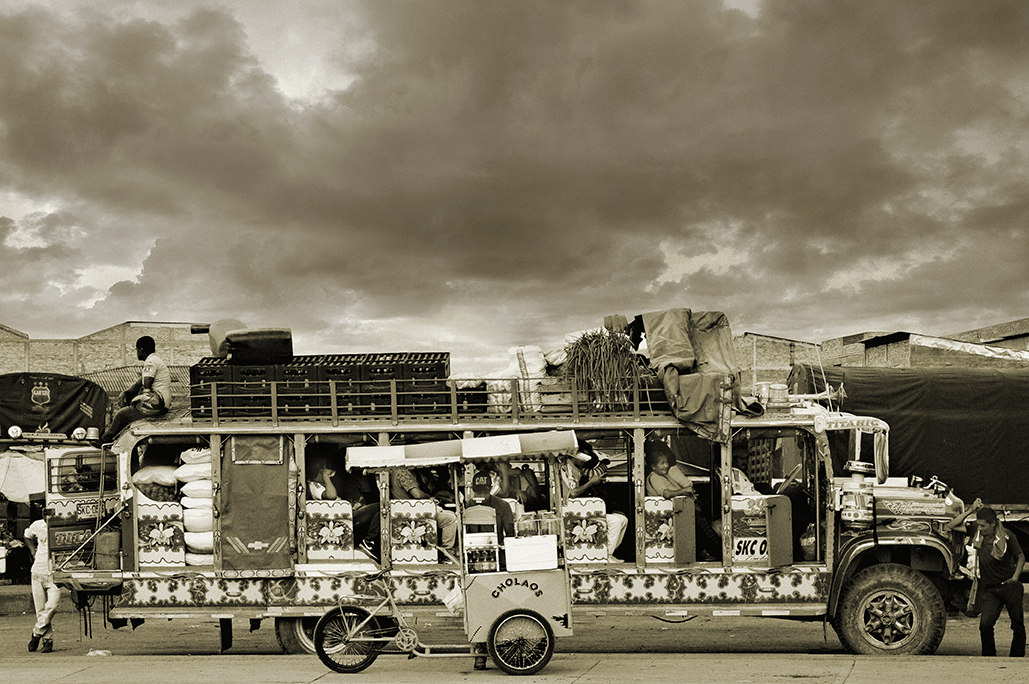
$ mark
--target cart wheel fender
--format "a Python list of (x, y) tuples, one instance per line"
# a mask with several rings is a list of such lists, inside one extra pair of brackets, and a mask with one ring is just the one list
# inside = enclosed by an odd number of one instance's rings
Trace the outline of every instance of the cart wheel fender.
[(939, 591), (930, 579), (923, 574), (907, 566), (886, 563), (870, 566), (856, 573), (843, 590), (838, 610), (832, 622), (844, 646), (854, 653), (870, 655), (930, 655), (936, 651), (944, 636), (946, 625), (946, 608)]

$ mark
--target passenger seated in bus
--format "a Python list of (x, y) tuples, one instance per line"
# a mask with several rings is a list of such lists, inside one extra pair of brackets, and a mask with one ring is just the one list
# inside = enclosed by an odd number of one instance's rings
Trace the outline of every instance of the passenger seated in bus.
[(494, 465), (492, 472), (493, 480), (493, 494), (498, 497), (518, 501), (526, 512), (540, 511), (546, 508), (537, 476), (529, 465), (525, 464), (519, 468), (507, 462), (499, 462)]
[[(502, 547), (505, 537), (515, 537), (514, 513), (507, 501), (491, 493), (493, 485), (493, 480), (488, 470), (479, 470), (473, 475), (472, 484), (472, 492), (469, 505), (482, 505), (492, 507), (496, 512), (498, 542)], [(478, 530), (468, 530), (473, 532)]]
[(340, 498), (332, 478), (336, 475), (336, 470), (330, 467), (326, 456), (316, 456), (307, 462), (308, 497), (313, 500), (336, 500)]
[[(576, 457), (567, 459), (561, 469), (561, 474), (565, 500), (585, 496), (592, 488), (603, 480), (609, 463), (606, 459), (602, 460), (589, 443), (579, 439), (579, 452)], [(607, 535), (607, 549), (609, 562), (622, 562), (614, 555), (623, 539), (629, 520), (624, 514), (614, 511), (606, 511)]]
[(698, 552), (701, 560), (708, 561), (715, 559), (720, 555), (721, 543), (720, 534), (704, 514), (702, 508), (697, 500), (693, 483), (677, 464), (676, 456), (665, 443), (659, 440), (647, 440), (644, 446), (646, 463), (650, 471), (646, 478), (646, 495), (671, 499), (681, 495), (694, 499), (696, 525), (698, 536)]
[(319, 454), (312, 457), (307, 463), (309, 498), (313, 500), (346, 500), (351, 503), (354, 540), (355, 545), (361, 546), (377, 560), (380, 556), (380, 533), (381, 527), (378, 502), (370, 503), (365, 502), (356, 477), (329, 467), (330, 460), (328, 456)]
[(680, 496), (695, 498), (696, 494), (692, 482), (676, 463), (674, 455), (664, 443), (659, 441), (649, 440), (645, 443), (646, 462), (650, 471), (646, 478), (646, 495), (670, 499)]
[(391, 498), (400, 500), (421, 499), (432, 499), (436, 501), (436, 521), (439, 534), (439, 545), (449, 551), (453, 551), (455, 547), (458, 523), (456, 514), (441, 507), (435, 497), (427, 478), (420, 476), (408, 468), (393, 468), (390, 473), (390, 482)]

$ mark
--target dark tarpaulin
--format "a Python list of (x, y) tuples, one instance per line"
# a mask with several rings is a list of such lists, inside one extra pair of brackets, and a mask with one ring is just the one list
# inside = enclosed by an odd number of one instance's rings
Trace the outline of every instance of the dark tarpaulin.
[(107, 393), (97, 384), (81, 378), (59, 374), (32, 372), (0, 375), (0, 434), (6, 436), (9, 426), (16, 425), (27, 433), (59, 433), (69, 436), (78, 427), (104, 429), (108, 402)]
[(813, 365), (795, 365), (787, 384), (798, 393), (823, 392), (826, 381), (835, 388), (843, 384), (844, 395), (840, 408), (847, 412), (879, 418), (890, 424), (890, 470), (892, 476), (918, 476), (927, 480), (933, 476), (954, 487), (956, 494), (968, 504), (978, 497), (988, 504), (1029, 504), (1029, 492), (1024, 475), (1029, 456), (1029, 369), (909, 368), (894, 369), (861, 367), (824, 369)]
[(641, 315), (650, 361), (664, 387), (666, 396), (675, 416), (688, 427), (707, 439), (725, 443), (729, 437), (729, 425), (734, 398), (738, 395), (735, 349), (727, 317), (721, 312), (692, 312), (688, 309), (674, 309)]
[(229, 437), (223, 444), (221, 462), (221, 500), (220, 523), (223, 568), (237, 570), (287, 570), (291, 568), (288, 492), (289, 488), (289, 461), (292, 457), (292, 444), (280, 436), (248, 435)]

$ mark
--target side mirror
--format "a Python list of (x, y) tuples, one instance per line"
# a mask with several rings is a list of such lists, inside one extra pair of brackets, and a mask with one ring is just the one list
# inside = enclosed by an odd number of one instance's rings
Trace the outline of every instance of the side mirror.
[(876, 478), (878, 484), (884, 484), (889, 474), (889, 461), (888, 438), (888, 433), (880, 432), (876, 432), (874, 436), (874, 459)]

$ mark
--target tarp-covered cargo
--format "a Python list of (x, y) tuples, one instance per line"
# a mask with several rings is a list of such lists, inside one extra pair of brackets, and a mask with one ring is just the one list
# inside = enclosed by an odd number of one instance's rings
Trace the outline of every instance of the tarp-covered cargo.
[(907, 368), (834, 367), (823, 369), (803, 363), (794, 367), (788, 382), (794, 392), (804, 394), (824, 391), (826, 381), (834, 388), (843, 385), (842, 411), (879, 418), (890, 424), (890, 470), (892, 476), (918, 476), (927, 480), (933, 476), (955, 487), (957, 494), (968, 503), (978, 497), (991, 504), (1029, 504), (1029, 490), (1022, 475), (1029, 460), (1029, 369)]
[(0, 430), (5, 437), (10, 426), (19, 426), (27, 438), (33, 434), (62, 434), (68, 437), (78, 427), (104, 429), (108, 402), (107, 393), (97, 384), (81, 378), (52, 373), (33, 373), (0, 374)]
[(737, 368), (733, 340), (727, 317), (721, 312), (694, 312), (684, 308), (648, 313), (638, 317), (636, 325), (641, 325), (645, 333), (651, 366), (656, 372), (664, 387), (666, 396), (673, 412), (679, 420), (705, 438), (720, 442), (728, 441), (731, 409), (738, 390)]

